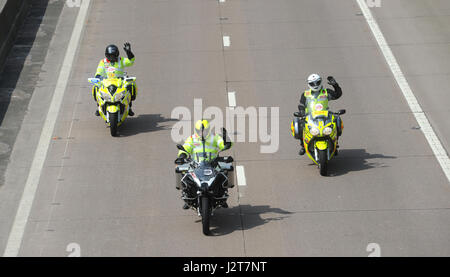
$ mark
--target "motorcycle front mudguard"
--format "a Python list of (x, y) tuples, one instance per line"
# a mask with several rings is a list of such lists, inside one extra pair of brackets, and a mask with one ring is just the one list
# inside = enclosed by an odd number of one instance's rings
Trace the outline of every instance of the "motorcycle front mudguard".
[(111, 113), (115, 113), (119, 111), (120, 109), (119, 105), (108, 105), (106, 111), (107, 109), (107, 112)]
[(328, 147), (328, 142), (326, 141), (316, 141), (315, 145), (318, 150), (326, 150)]

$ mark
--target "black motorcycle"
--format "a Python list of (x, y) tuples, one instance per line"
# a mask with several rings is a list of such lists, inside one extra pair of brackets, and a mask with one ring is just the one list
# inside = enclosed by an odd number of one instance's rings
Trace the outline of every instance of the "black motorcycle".
[[(226, 203), (228, 198), (227, 189), (234, 187), (233, 182), (233, 176), (234, 168), (232, 164), (234, 158), (230, 157), (218, 157), (212, 158), (211, 154), (203, 150), (203, 153), (196, 153), (195, 157), (190, 156), (184, 160), (179, 158), (174, 162), (178, 165), (175, 170), (177, 177), (177, 184), (180, 184), (182, 189), (182, 198), (189, 207), (197, 211), (198, 215), (202, 217), (202, 227), (204, 235), (209, 235), (210, 231), (210, 218), (215, 210), (222, 207), (228, 207)], [(232, 146), (229, 142), (221, 152), (227, 150)], [(176, 146), (180, 150), (187, 152), (181, 144)]]

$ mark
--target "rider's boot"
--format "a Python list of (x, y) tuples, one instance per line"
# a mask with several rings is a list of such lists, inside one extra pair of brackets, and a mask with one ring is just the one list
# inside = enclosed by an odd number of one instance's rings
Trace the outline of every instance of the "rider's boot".
[(303, 145), (302, 144), (300, 151), (299, 150), (299, 155), (301, 155), (301, 156), (305, 154), (306, 152), (306, 151)]
[(339, 150), (338, 152), (339, 147), (339, 143), (337, 139), (336, 146), (335, 156), (338, 156)]
[(186, 203), (184, 203), (183, 207), (181, 208), (185, 210), (189, 209), (189, 205)]
[(100, 116), (100, 114), (98, 109), (98, 105), (97, 103), (97, 108), (95, 112), (95, 116)]
[(300, 140), (301, 144), (300, 143), (301, 148), (299, 152), (299, 156), (300, 154), (301, 156), (305, 154), (306, 152), (304, 145), (303, 140)]

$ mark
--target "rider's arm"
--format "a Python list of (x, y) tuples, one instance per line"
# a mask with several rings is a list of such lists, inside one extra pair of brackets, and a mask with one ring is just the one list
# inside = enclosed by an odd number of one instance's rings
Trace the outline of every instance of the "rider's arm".
[(328, 84), (332, 85), (334, 89), (334, 90), (329, 89), (327, 90), (329, 97), (330, 100), (334, 100), (340, 98), (342, 94), (342, 90), (339, 85), (336, 81), (332, 76), (330, 76), (326, 79), (328, 79)]
[(102, 60), (101, 60), (98, 65), (95, 77), (97, 78), (104, 77), (106, 76), (105, 69), (104, 61)]
[(122, 59), (123, 63), (124, 68), (125, 67), (129, 67), (133, 65), (135, 61), (135, 57), (133, 55), (133, 58), (126, 58)]
[(306, 98), (303, 92), (300, 99), (300, 103), (298, 107), (299, 111), (304, 113), (306, 106), (305, 107), (306, 103)]
[(180, 155), (184, 153), (184, 154), (189, 155), (192, 153), (193, 147), (193, 140), (191, 135), (185, 142), (183, 146), (184, 148), (187, 152), (180, 150), (178, 153), (178, 157), (180, 157)]
[(335, 100), (341, 97), (342, 95), (342, 90), (338, 84), (337, 83), (334, 87), (333, 85), (334, 90), (330, 89), (327, 90), (328, 94), (330, 98), (330, 100)]
[(127, 55), (127, 58), (123, 59), (123, 63), (124, 67), (128, 67), (133, 65), (135, 61), (135, 57), (131, 50), (131, 45), (130, 47), (128, 43), (128, 47), (125, 47), (124, 49)]
[(131, 44), (128, 42), (127, 41), (124, 45), (124, 49), (127, 55), (128, 59), (129, 60), (133, 62), (134, 64), (134, 57), (135, 57), (131, 50)]
[(129, 60), (133, 60), (133, 62), (135, 57), (131, 50), (130, 50), (127, 52), (126, 53)]
[(215, 136), (215, 141), (216, 145), (219, 149), (219, 151), (223, 150), (228, 144), (230, 147), (228, 149), (232, 147), (232, 143), (231, 141), (227, 141), (225, 142), (224, 138), (222, 136), (218, 135)]

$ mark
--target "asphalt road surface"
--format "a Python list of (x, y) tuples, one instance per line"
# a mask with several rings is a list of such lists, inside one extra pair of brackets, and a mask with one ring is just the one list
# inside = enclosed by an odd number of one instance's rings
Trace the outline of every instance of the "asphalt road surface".
[[(44, 164), (18, 256), (69, 256), (76, 245), (82, 256), (367, 256), (377, 247), (381, 256), (450, 256), (450, 185), (393, 76), (356, 1), (314, 0), (156, 0), (96, 0), (91, 2), (81, 40)], [(191, 210), (183, 211), (179, 193), (175, 188), (174, 161), (177, 151), (170, 131), (179, 121), (170, 117), (174, 108), (184, 106), (194, 111), (194, 99), (202, 99), (203, 109), (214, 106), (224, 109), (229, 105), (228, 92), (235, 92), (237, 107), (279, 107), (279, 150), (271, 154), (260, 153), (261, 141), (236, 143), (229, 152), (244, 169), (246, 186), (237, 185), (230, 191), (229, 208), (216, 211), (211, 223), (212, 237), (202, 235), (200, 218)], [(426, 115), (447, 152), (450, 146), (450, 127), (447, 89), (450, 85), (450, 1), (381, 0), (381, 6), (370, 8)], [(58, 16), (46, 59), (12, 152), (4, 183), (0, 188), (1, 211), (0, 250), (5, 248), (58, 75), (79, 8), (66, 6), (59, 12), (48, 10), (46, 17)], [(330, 177), (322, 177), (308, 158), (298, 156), (299, 144), (290, 134), (290, 123), (309, 73), (334, 76), (343, 89), (343, 97), (330, 103), (332, 110), (347, 109), (343, 117), (345, 128), (340, 141), (340, 153), (329, 165)], [(130, 40), (137, 62), (127, 72), (138, 78), (139, 95), (133, 106), (136, 116), (128, 119), (120, 129), (120, 137), (112, 138), (103, 121), (94, 116), (95, 107), (86, 78), (92, 77), (108, 43), (121, 45)]]

